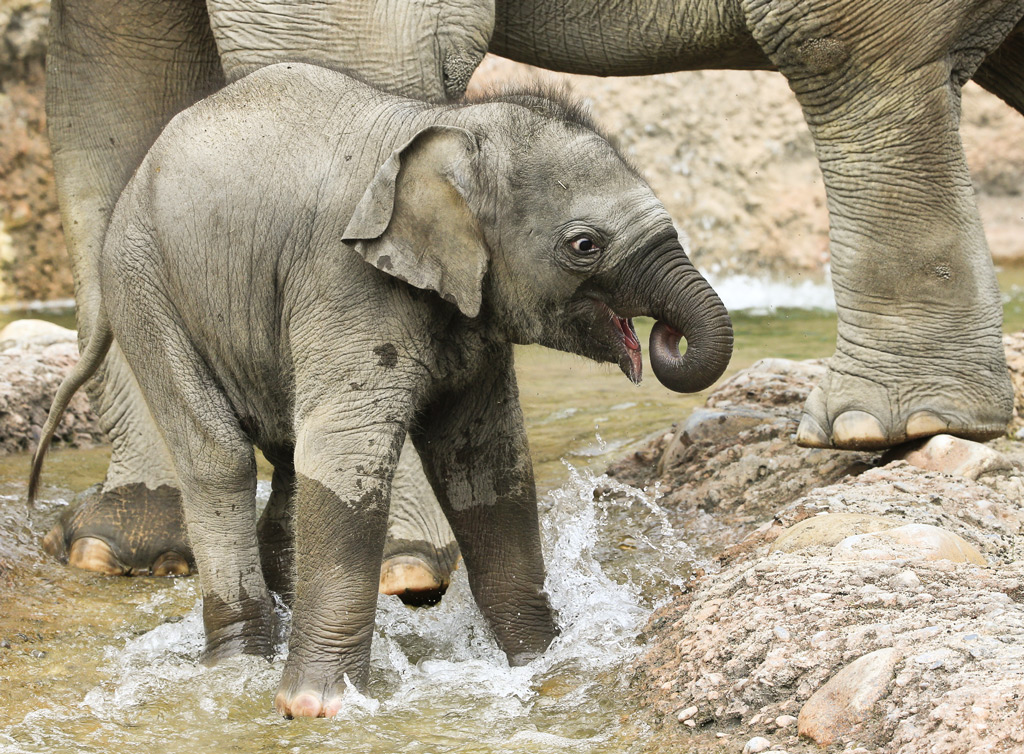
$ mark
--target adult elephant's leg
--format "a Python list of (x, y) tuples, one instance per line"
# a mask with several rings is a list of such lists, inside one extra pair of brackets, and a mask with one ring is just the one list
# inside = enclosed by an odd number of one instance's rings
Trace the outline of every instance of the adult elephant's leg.
[(832, 267), (838, 315), (838, 343), (825, 380), (809, 397), (797, 438), (803, 445), (854, 448), (888, 447), (913, 438), (948, 432), (974, 439), (991, 439), (1004, 431), (1012, 409), (1012, 394), (1001, 342), (1001, 302), (958, 132), (961, 86), (1019, 20), (1024, 3), (870, 2), (856, 7), (819, 0), (746, 0), (749, 27), (796, 93), (814, 137), (828, 195)]
[[(110, 214), (124, 185), (165, 123), (177, 112), (221, 85), (223, 78), (203, 0), (53, 0), (47, 64), (47, 116), (64, 231), (73, 266), (80, 343), (87, 341), (97, 312), (99, 288), (96, 264)], [(106, 573), (187, 573), (191, 552), (185, 540), (175, 475), (166, 449), (132, 375), (116, 344), (88, 392), (112, 445), (112, 459), (101, 493), (64, 518), (45, 539), (46, 550), (76, 565)]]
[(380, 593), (397, 595), (409, 605), (435, 604), (446, 591), (460, 556), (455, 538), (425, 475), (420, 459), (413, 445), (407, 439), (402, 449), (391, 492), (391, 506), (379, 588)]

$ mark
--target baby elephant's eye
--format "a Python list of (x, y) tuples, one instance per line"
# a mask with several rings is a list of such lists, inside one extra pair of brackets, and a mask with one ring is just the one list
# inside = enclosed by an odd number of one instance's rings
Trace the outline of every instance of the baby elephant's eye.
[(590, 238), (586, 236), (580, 236), (572, 241), (571, 245), (574, 251), (581, 254), (591, 254), (600, 250), (600, 247)]

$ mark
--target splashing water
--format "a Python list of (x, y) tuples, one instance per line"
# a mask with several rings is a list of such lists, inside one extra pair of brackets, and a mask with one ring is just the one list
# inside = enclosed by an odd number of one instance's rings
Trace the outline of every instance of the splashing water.
[[(198, 663), (203, 644), (201, 608), (196, 581), (184, 580), (150, 598), (139, 610), (152, 612), (169, 601), (186, 606), (186, 615), (102, 649), (99, 678), (76, 705), (50, 707), (0, 730), (0, 752), (147, 750), (194, 752), (198, 743), (204, 752), (248, 751), (455, 752), (623, 752), (630, 748), (619, 732), (629, 665), (641, 649), (636, 640), (656, 604), (682, 583), (694, 559), (650, 494), (603, 477), (569, 468), (570, 481), (547, 496), (542, 505), (542, 535), (548, 571), (547, 588), (561, 634), (546, 652), (525, 667), (509, 667), (473, 601), (464, 569), (459, 570), (440, 605), (430, 608), (409, 609), (394, 597), (380, 597), (372, 655), (371, 683), (365, 695), (349, 687), (342, 712), (332, 721), (283, 721), (271, 707), (286, 651), (282, 642), (274, 662), (241, 656), (209, 668)], [(628, 558), (616, 557), (624, 551), (617, 543), (629, 539)], [(287, 611), (279, 606), (278, 615), (287, 624)]]

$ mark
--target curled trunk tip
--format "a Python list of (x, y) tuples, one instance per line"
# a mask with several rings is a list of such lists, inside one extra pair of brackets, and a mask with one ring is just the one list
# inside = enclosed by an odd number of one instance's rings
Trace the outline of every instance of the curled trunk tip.
[[(733, 345), (733, 333), (730, 319), (725, 315), (707, 326), (692, 329), (688, 334), (682, 333), (663, 321), (658, 321), (652, 330), (650, 341), (650, 354), (652, 369), (660, 382), (673, 391), (687, 393), (698, 392), (711, 386), (724, 372), (730, 362)], [(686, 352), (681, 354), (679, 346), (684, 337), (687, 343)]]

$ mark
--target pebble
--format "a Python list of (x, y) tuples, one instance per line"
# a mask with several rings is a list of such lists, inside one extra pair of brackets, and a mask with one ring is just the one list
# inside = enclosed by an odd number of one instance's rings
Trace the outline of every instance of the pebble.
[(775, 720), (775, 724), (780, 728), (785, 728), (793, 725), (797, 723), (797, 717), (790, 715), (780, 715)]
[(903, 571), (892, 579), (892, 584), (894, 587), (914, 590), (921, 586), (921, 580), (914, 571), (909, 569)]
[(697, 706), (690, 706), (679, 711), (676, 719), (680, 722), (686, 722), (695, 716), (698, 710)]
[(812, 695), (800, 710), (798, 721), (798, 731), (801, 736), (811, 738), (823, 746), (828, 746), (839, 737), (848, 733), (871, 714), (877, 702), (884, 696), (895, 673), (895, 668), (902, 657), (898, 649), (885, 648), (864, 655), (842, 669)]
[(763, 737), (755, 737), (748, 740), (743, 749), (743, 754), (759, 754), (769, 749), (771, 745), (770, 741)]
[(933, 437), (921, 447), (906, 453), (903, 457), (908, 463), (923, 469), (961, 476), (974, 481), (986, 472), (1013, 468), (1012, 460), (983, 444), (947, 435), (938, 435)]

